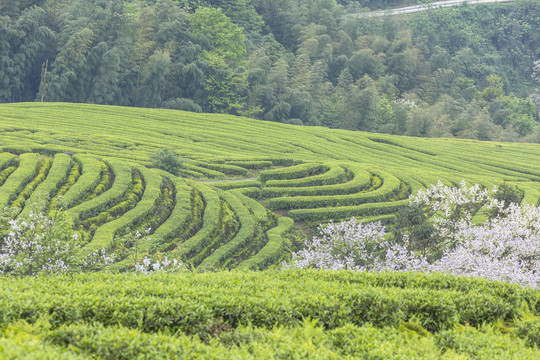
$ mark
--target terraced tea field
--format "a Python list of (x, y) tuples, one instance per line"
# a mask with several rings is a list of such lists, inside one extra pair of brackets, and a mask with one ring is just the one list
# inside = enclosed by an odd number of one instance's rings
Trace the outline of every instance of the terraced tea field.
[[(525, 192), (525, 201), (536, 204), (540, 196), (540, 145), (518, 144), (439, 139), (412, 138), (265, 122), (231, 116), (189, 113), (177, 111), (74, 104), (27, 104), (0, 104), (0, 206), (19, 209), (21, 216), (30, 212), (28, 205), (48, 196), (50, 201), (41, 203), (41, 211), (52, 211), (62, 203), (86, 242), (81, 257), (97, 249), (115, 247), (115, 237), (149, 228), (151, 241), (141, 243), (140, 251), (147, 254), (172, 252), (195, 267), (203, 269), (224, 268), (262, 269), (282, 261), (290, 245), (285, 235), (295, 226), (310, 225), (357, 216), (392, 223), (397, 209), (406, 205), (410, 194), (440, 180), (447, 184), (456, 184), (462, 180), (491, 187), (504, 181), (515, 184)], [(151, 167), (151, 155), (162, 148), (172, 148), (185, 160), (180, 177)], [(130, 259), (125, 258), (116, 267), (128, 266)]]

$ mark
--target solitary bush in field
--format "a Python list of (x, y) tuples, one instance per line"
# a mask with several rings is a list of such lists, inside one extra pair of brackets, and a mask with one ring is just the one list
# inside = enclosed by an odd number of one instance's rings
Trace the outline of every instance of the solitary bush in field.
[(175, 151), (169, 148), (163, 148), (152, 155), (152, 162), (154, 167), (161, 169), (173, 174), (178, 175), (179, 171), (182, 166), (182, 160), (178, 156)]
[(167, 109), (171, 109), (189, 111), (199, 113), (203, 112), (201, 106), (194, 102), (193, 100), (185, 98), (175, 98), (177, 99), (168, 100), (164, 102), (163, 107)]

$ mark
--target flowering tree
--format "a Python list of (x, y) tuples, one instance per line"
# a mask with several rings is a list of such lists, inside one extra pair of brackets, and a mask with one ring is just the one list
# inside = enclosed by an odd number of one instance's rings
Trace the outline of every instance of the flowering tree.
[[(416, 196), (410, 196), (410, 206), (420, 206), (424, 208), (428, 216), (432, 221), (440, 238), (446, 241), (446, 247), (454, 247), (458, 244), (459, 240), (456, 236), (456, 231), (460, 228), (471, 224), (473, 217), (481, 211), (487, 211), (495, 209), (502, 209), (504, 204), (492, 196), (487, 189), (482, 189), (478, 184), (468, 187), (463, 179), (458, 187), (453, 187), (445, 186), (441, 181), (425, 190), (418, 191)], [(497, 191), (496, 187), (492, 190), (493, 194)]]
[[(68, 272), (85, 271), (97, 271), (102, 270), (113, 264), (117, 258), (115, 254), (105, 249), (97, 250), (81, 259), (77, 255), (81, 247), (81, 243), (78, 234), (73, 231), (71, 219), (59, 207), (52, 217), (31, 210), (27, 216), (18, 216), (20, 209), (5, 209), (0, 215), (0, 231), (4, 237), (0, 242), (0, 275), (35, 275), (39, 273), (55, 274)], [(147, 274), (158, 272), (176, 272), (183, 269), (183, 263), (177, 259), (172, 260), (159, 258), (153, 262), (146, 256), (142, 263), (138, 263), (140, 241), (150, 241), (137, 230), (134, 234), (130, 232), (116, 242), (124, 247), (116, 250), (123, 250), (127, 252), (129, 248), (133, 254), (133, 270), (138, 273)], [(45, 198), (34, 204), (28, 204), (33, 208), (43, 209)], [(151, 231), (150, 227), (144, 231), (148, 235)]]
[(85, 272), (92, 271), (97, 271), (102, 270), (113, 264), (116, 258), (115, 253), (109, 253), (103, 248), (100, 250), (96, 250), (92, 253), (88, 254), (85, 258), (83, 258), (80, 265), (80, 269)]
[(338, 270), (346, 269), (351, 270), (368, 270), (372, 268), (377, 258), (376, 254), (382, 250), (381, 241), (385, 234), (384, 226), (379, 223), (373, 223), (363, 224), (354, 218), (349, 221), (338, 224), (330, 223), (325, 227), (320, 226), (319, 229), (321, 236), (306, 241), (305, 248), (292, 255), (293, 265), (300, 268), (306, 268), (311, 267)]
[(513, 203), (505, 211), (505, 215), (487, 221), (480, 225), (475, 225), (470, 222), (461, 224), (451, 236), (459, 244), (445, 250), (441, 258), (430, 263), (425, 256), (409, 251), (403, 246), (388, 246), (384, 267), (374, 270), (380, 270), (384, 269), (406, 271), (433, 271), (446, 272), (458, 275), (481, 277), (494, 280), (508, 281), (531, 287), (540, 287), (540, 208), (529, 205), (519, 206)]
[[(372, 224), (363, 224), (355, 219), (335, 225), (331, 223), (325, 228), (321, 228), (321, 235), (307, 241), (305, 249), (293, 254), (292, 266), (302, 268), (309, 267), (338, 270), (343, 269), (379, 271), (391, 270), (396, 271), (408, 271), (445, 272), (457, 275), (472, 276), (512, 282), (531, 287), (540, 287), (540, 208), (529, 205), (508, 204), (495, 198), (477, 185), (467, 188), (463, 182), (460, 188), (450, 188), (440, 183), (411, 197), (410, 207), (424, 206), (433, 224), (435, 232), (431, 235), (443, 240), (437, 244), (444, 244), (439, 257), (430, 256), (430, 252), (416, 250), (408, 241), (409, 233), (402, 234), (404, 241), (396, 241), (394, 237), (388, 236), (380, 223)], [(475, 224), (473, 218), (480, 210), (495, 216), (480, 224)]]
[(150, 258), (146, 257), (145, 258), (142, 263), (135, 265), (135, 272), (140, 273), (146, 275), (158, 272), (163, 272), (170, 273), (179, 271), (183, 269), (183, 265), (182, 261), (174, 258), (171, 262), (167, 257), (162, 261), (157, 260), (153, 263)]
[(59, 273), (68, 271), (75, 262), (75, 252), (79, 248), (78, 235), (73, 232), (68, 218), (61, 212), (57, 212), (53, 218), (49, 218), (41, 213), (37, 214), (31, 211), (27, 217), (7, 220), (8, 233), (1, 243), (0, 250), (0, 274), (27, 275), (33, 275), (40, 272), (49, 273)]

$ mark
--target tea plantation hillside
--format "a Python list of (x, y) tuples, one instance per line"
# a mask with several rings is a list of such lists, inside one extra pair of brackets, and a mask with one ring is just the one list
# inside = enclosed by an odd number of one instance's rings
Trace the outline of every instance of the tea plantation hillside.
[[(231, 116), (189, 113), (179, 111), (55, 103), (0, 104), (0, 206), (15, 208), (21, 217), (30, 212), (29, 205), (40, 204), (39, 212), (52, 212), (59, 204), (65, 208), (85, 242), (79, 256), (104, 248), (114, 251), (118, 244), (114, 239), (127, 233), (150, 229), (150, 240), (140, 244), (140, 254), (173, 253), (192, 266), (201, 269), (233, 268), (262, 269), (282, 261), (291, 247), (287, 235), (294, 227), (308, 229), (321, 222), (356, 217), (393, 222), (396, 211), (407, 204), (408, 195), (440, 180), (447, 184), (456, 184), (463, 179), (489, 187), (506, 182), (517, 185), (525, 194), (525, 201), (536, 204), (540, 196), (540, 145), (437, 139), (413, 138), (266, 122)], [(172, 148), (184, 161), (178, 176), (152, 167), (151, 155), (163, 148)], [(120, 269), (130, 262), (126, 254), (116, 266)], [(38, 201), (48, 197), (47, 203)]]
[(124, 274), (114, 275), (101, 273), (60, 276), (3, 279), (0, 285), (0, 358), (17, 359), (342, 359), (539, 359), (540, 292), (510, 284), (439, 275), (392, 273), (375, 274), (358, 272), (287, 271), (241, 272), (224, 272), (144, 275)]

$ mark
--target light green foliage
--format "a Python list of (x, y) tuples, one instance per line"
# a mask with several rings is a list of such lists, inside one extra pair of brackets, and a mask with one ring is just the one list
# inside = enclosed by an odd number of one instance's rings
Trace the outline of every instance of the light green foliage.
[[(303, 127), (251, 120), (232, 116), (201, 114), (174, 111), (95, 106), (75, 104), (13, 104), (1, 106), (0, 128), (13, 129), (12, 117), (23, 119), (14, 130), (0, 133), (3, 149), (22, 154), (18, 156), (6, 153), (2, 154), (0, 197), (29, 200), (36, 193), (43, 193), (42, 188), (51, 188), (52, 201), (48, 206), (49, 213), (58, 206), (63, 206), (74, 219), (84, 245), (94, 249), (110, 246), (120, 261), (116, 269), (124, 269), (133, 249), (113, 241), (126, 231), (137, 232), (151, 228), (150, 240), (140, 246), (141, 253), (156, 259), (165, 256), (178, 257), (194, 266), (205, 263), (205, 268), (233, 268), (238, 266), (262, 269), (281, 263), (296, 244), (285, 239), (292, 220), (297, 221), (293, 233), (310, 232), (321, 222), (359, 217), (392, 225), (398, 212), (408, 204), (407, 196), (440, 180), (447, 185), (456, 185), (464, 178), (469, 185), (478, 183), (490, 188), (505, 181), (523, 193), (525, 202), (536, 204), (540, 196), (540, 172), (536, 165), (540, 159), (537, 145), (409, 138), (389, 135)], [(184, 159), (178, 178), (170, 172), (144, 167), (152, 165), (151, 156), (165, 147)], [(75, 152), (71, 161), (68, 154), (56, 154), (48, 174), (38, 160), (50, 160), (52, 154), (67, 151)], [(35, 166), (22, 183), (19, 176), (31, 158)], [(147, 170), (151, 173), (149, 183), (144, 176)], [(38, 152), (44, 155), (26, 154), (27, 150)], [(276, 210), (277, 219), (268, 209)], [(55, 129), (53, 136), (45, 129)], [(38, 184), (35, 189), (26, 185)]]
[(519, 287), (511, 284), (437, 274), (387, 273), (382, 274), (321, 271), (289, 271), (245, 272), (233, 271), (201, 274), (187, 272), (171, 275), (138, 276), (134, 274), (93, 274), (25, 279), (7, 278), (0, 283), (1, 319), (0, 349), (7, 354), (19, 354), (25, 351), (35, 356), (48, 351), (74, 357), (81, 354), (109, 359), (128, 359), (143, 353), (154, 358), (227, 358), (270, 359), (280, 356), (295, 358), (444, 359), (484, 358), (489, 359), (536, 359), (540, 352), (524, 339), (520, 329), (530, 324), (538, 314), (538, 291)]
[(31, 183), (39, 168), (39, 158), (37, 154), (23, 154), (19, 156), (19, 167), (8, 177), (0, 188), (0, 208), (7, 207), (12, 201), (16, 199), (19, 194), (30, 181)]
[(202, 220), (202, 226), (196, 234), (180, 245), (181, 252), (185, 258), (190, 257), (197, 253), (198, 250), (201, 250), (209, 244), (219, 229), (221, 221), (221, 206), (219, 196), (208, 187), (203, 184), (192, 182), (187, 182), (189, 184), (201, 193), (205, 205), (203, 218), (198, 220)]
[[(108, 217), (109, 215), (117, 216), (121, 214), (122, 216), (99, 227), (97, 229), (91, 242), (85, 246), (81, 252), (81, 256), (85, 256), (96, 250), (110, 247), (116, 234), (119, 235), (128, 227), (132, 228), (136, 226), (145, 218), (155, 210), (155, 204), (161, 193), (160, 188), (162, 180), (161, 176), (150, 169), (142, 168), (140, 170), (144, 184), (144, 195), (143, 192), (142, 183), (135, 183), (132, 187), (131, 193), (128, 195), (127, 199), (109, 208), (107, 212)], [(136, 188), (140, 186), (140, 189)]]
[(75, 223), (90, 217), (95, 216), (101, 212), (106, 211), (115, 204), (122, 199), (129, 190), (132, 182), (132, 171), (130, 166), (124, 163), (111, 161), (110, 166), (115, 177), (115, 181), (112, 187), (101, 195), (81, 204), (69, 209), (68, 212), (74, 219)]
[(255, 221), (246, 206), (233, 193), (219, 192), (218, 193), (231, 207), (235, 214), (239, 218), (240, 228), (234, 237), (226, 244), (215, 250), (210, 256), (206, 257), (199, 267), (201, 270), (216, 269), (226, 260), (241, 252), (240, 250), (247, 245), (254, 235), (255, 227)]
[[(66, 154), (56, 154), (49, 171), (50, 175), (45, 178), (35, 189), (28, 198), (27, 202), (31, 204), (37, 204), (39, 199), (45, 199), (50, 200), (65, 181), (68, 175), (68, 172), (72, 164), (71, 157)], [(25, 206), (20, 216), (27, 216), (30, 211), (30, 206)], [(44, 208), (34, 208), (33, 210), (38, 213), (46, 211), (46, 203), (44, 203)]]
[(282, 256), (282, 253), (285, 248), (285, 244), (284, 235), (291, 229), (294, 224), (293, 219), (282, 217), (278, 219), (278, 225), (267, 232), (268, 242), (256, 255), (246, 260), (240, 264), (239, 269), (250, 269), (254, 270), (263, 269), (269, 265), (272, 264)]
[(217, 56), (227, 62), (233, 61), (241, 65), (245, 64), (246, 58), (246, 51), (242, 29), (236, 25), (218, 8), (208, 8), (198, 8), (189, 18), (193, 36), (197, 38), (203, 36), (209, 41), (212, 46), (212, 51), (209, 52), (203, 51), (202, 59), (212, 64), (215, 60), (211, 60), (213, 56)]

